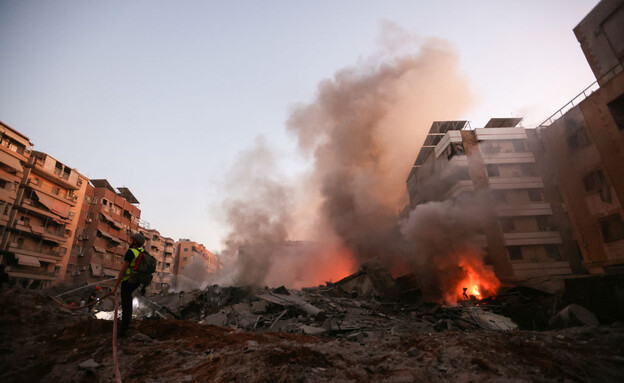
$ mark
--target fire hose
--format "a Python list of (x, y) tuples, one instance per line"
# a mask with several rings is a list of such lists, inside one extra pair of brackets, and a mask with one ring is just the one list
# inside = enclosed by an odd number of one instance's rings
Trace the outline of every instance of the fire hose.
[[(51, 296), (50, 298), (62, 307), (72, 310), (77, 310), (87, 308), (112, 295), (115, 303), (114, 308), (113, 335), (112, 340), (112, 344), (113, 360), (115, 376), (117, 383), (122, 383), (118, 360), (117, 353), (117, 331), (118, 317), (119, 299), (117, 295), (111, 292), (98, 299), (88, 304), (81, 306), (74, 306), (68, 305), (58, 299), (62, 294), (55, 296)], [(90, 286), (84, 286), (81, 288), (88, 287)], [(74, 291), (79, 289), (75, 289)]]
[(115, 375), (117, 383), (122, 383), (117, 354), (117, 333), (118, 313), (119, 299), (115, 294), (114, 298), (115, 302), (114, 314), (113, 333), (112, 345), (113, 355), (113, 359)]

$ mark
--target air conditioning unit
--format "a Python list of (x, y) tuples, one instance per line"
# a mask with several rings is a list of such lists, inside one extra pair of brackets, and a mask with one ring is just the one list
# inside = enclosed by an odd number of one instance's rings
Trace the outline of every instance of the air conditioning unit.
[(91, 223), (92, 221), (92, 219), (91, 218), (87, 218), (86, 221), (87, 223)]

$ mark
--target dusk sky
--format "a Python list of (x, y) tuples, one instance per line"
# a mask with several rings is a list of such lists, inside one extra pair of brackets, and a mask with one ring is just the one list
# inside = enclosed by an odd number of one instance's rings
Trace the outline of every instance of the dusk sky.
[[(320, 83), (345, 67), (356, 67), (378, 55), (387, 54), (388, 45), (379, 39), (384, 25), (411, 36), (410, 41), (434, 37), (448, 41), (459, 54), (460, 68), (475, 95), (476, 105), (463, 117), (475, 127), (483, 126), (490, 117), (524, 117), (523, 126), (535, 127), (595, 80), (572, 30), (596, 4), (597, 0), (527, 1), (200, 1), (40, 1), (0, 0), (0, 120), (29, 137), (35, 147), (91, 178), (106, 178), (114, 186), (127, 186), (141, 202), (142, 218), (168, 238), (190, 238), (218, 251), (226, 230), (219, 207), (227, 194), (224, 181), (239, 152), (249, 149), (260, 134), (279, 155), (281, 168), (289, 176), (301, 171), (309, 164), (298, 153), (296, 141), (286, 130), (286, 121), (295, 105), (313, 101)], [(406, 162), (414, 162), (417, 152)], [(429, 125), (413, 129), (428, 130)]]

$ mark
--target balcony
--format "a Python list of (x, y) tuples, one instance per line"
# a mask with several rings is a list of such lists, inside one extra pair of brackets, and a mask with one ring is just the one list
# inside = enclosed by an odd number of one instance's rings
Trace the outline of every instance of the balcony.
[(533, 245), (560, 244), (562, 243), (561, 237), (558, 231), (543, 231), (541, 232), (530, 232), (508, 233), (504, 233), (504, 242), (506, 246)]
[(448, 191), (445, 196), (446, 199), (452, 198), (462, 193), (463, 192), (474, 192), (475, 188), (473, 183), (472, 180), (460, 180), (451, 187)]
[(514, 276), (521, 279), (557, 275), (569, 275), (573, 273), (568, 262), (566, 261), (557, 261), (555, 262), (530, 262), (512, 263), (512, 267)]
[(13, 252), (16, 254), (21, 254), (34, 257), (45, 259), (55, 262), (60, 260), (64, 257), (59, 250), (46, 252), (36, 251), (19, 248), (14, 244), (9, 245), (9, 251)]
[(482, 153), (483, 159), (485, 164), (506, 164), (529, 163), (535, 163), (535, 158), (532, 152), (501, 152), (499, 153)]
[(544, 185), (541, 177), (489, 177), (489, 183), (490, 189), (494, 190), (515, 189), (544, 188)]
[(512, 204), (501, 204), (497, 205), (497, 211), (499, 216), (528, 216), (549, 215), (553, 215), (550, 203), (546, 202), (540, 202), (538, 203)]

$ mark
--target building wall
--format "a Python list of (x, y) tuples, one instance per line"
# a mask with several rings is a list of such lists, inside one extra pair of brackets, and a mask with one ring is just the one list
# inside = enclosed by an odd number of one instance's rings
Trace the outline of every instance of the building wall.
[(624, 1), (620, 0), (603, 0), (573, 29), (579, 43), (594, 74), (601, 86), (610, 80), (612, 75), (622, 70), (621, 65), (624, 59), (624, 34), (622, 31), (622, 25), (624, 25)]
[[(498, 277), (504, 280), (515, 280), (557, 274), (571, 274), (569, 258), (574, 245), (569, 227), (555, 186), (545, 183), (542, 177), (548, 175), (537, 163), (534, 145), (530, 142), (526, 129), (515, 127), (519, 120), (492, 119), (486, 128), (455, 130), (448, 130), (426, 156), (419, 155), (419, 160), (408, 178), (407, 184), (410, 197), (410, 208), (425, 202), (439, 200), (455, 200), (466, 198), (480, 206), (483, 216), (483, 227), (475, 228), (475, 240), (480, 243), (487, 255), (484, 260), (492, 266)], [(448, 121), (440, 124), (451, 126)]]
[(218, 257), (205, 248), (205, 246), (189, 239), (180, 239), (175, 245), (176, 249), (175, 268), (176, 281), (175, 283), (176, 287), (179, 287), (180, 276), (190, 273), (187, 267), (196, 267), (197, 264), (188, 265), (194, 258), (198, 258), (202, 260), (205, 269), (200, 271), (194, 270), (193, 274), (209, 276), (218, 275), (220, 269)]
[(601, 87), (567, 112), (563, 116), (547, 126), (540, 127), (539, 134), (542, 144), (552, 161), (561, 192), (574, 228), (574, 234), (583, 257), (583, 264), (592, 273), (610, 272), (624, 267), (624, 166), (624, 73), (621, 68), (624, 57), (624, 35), (621, 31), (624, 23), (624, 0), (603, 0), (584, 18), (574, 30), (589, 64)]

